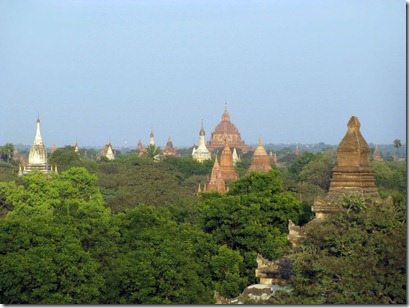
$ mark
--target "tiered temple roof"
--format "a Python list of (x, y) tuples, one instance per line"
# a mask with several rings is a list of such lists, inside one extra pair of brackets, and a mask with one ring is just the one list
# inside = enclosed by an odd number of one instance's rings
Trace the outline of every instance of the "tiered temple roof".
[(370, 164), (370, 150), (366, 141), (363, 137), (360, 131), (361, 124), (356, 116), (352, 116), (347, 125), (348, 126), (348, 130), (337, 148), (337, 164), (333, 171), (333, 176), (330, 185), (329, 193), (336, 194), (348, 191), (358, 191), (368, 195), (379, 195), (375, 185), (375, 179), (374, 172)]
[(220, 165), (219, 165), (217, 157), (215, 157), (215, 160), (211, 175), (210, 181), (207, 187), (204, 188), (204, 191), (210, 192), (211, 191), (217, 191), (222, 193), (225, 192), (225, 182), (223, 178), (222, 177)]
[(233, 158), (229, 145), (227, 140), (223, 151), (222, 152), (220, 159), (220, 168), (222, 177), (225, 181), (234, 180), (238, 179), (239, 177), (237, 173), (234, 168), (233, 162)]
[(230, 146), (239, 149), (244, 153), (248, 152), (247, 151), (247, 147), (242, 139), (238, 130), (234, 124), (230, 121), (230, 117), (225, 104), (225, 109), (222, 116), (222, 120), (216, 127), (211, 135), (211, 139), (207, 143), (207, 147), (211, 152), (216, 149), (220, 148), (224, 148), (226, 139), (229, 142)]
[(165, 149), (164, 148), (163, 155), (177, 156), (175, 155), (177, 155), (176, 150), (173, 146), (173, 144), (170, 137), (168, 137), (168, 138)]

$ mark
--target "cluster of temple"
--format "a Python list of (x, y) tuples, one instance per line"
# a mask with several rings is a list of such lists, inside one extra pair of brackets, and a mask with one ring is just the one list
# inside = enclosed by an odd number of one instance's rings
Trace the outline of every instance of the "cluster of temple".
[[(382, 201), (375, 185), (375, 175), (370, 163), (370, 149), (360, 130), (361, 124), (356, 116), (352, 116), (347, 125), (348, 129), (345, 135), (339, 144), (337, 150), (337, 162), (332, 171), (332, 176), (328, 194), (323, 198), (315, 198), (312, 210), (315, 214), (315, 218), (303, 226), (298, 226), (289, 220), (288, 230), (289, 230), (288, 238), (294, 250), (299, 246), (308, 235), (306, 231), (309, 226), (314, 226), (330, 216), (343, 210), (340, 206), (337, 205), (338, 200), (343, 194), (358, 193), (366, 199), (376, 203), (381, 203)], [(257, 263), (258, 267), (255, 271), (255, 275), (259, 280), (259, 284), (250, 286), (245, 289), (243, 293), (236, 298), (232, 299), (223, 298), (216, 293), (215, 297), (217, 304), (238, 304), (236, 303), (248, 304), (263, 303), (263, 301), (274, 295), (275, 291), (279, 289), (286, 289), (286, 285), (292, 273), (292, 268), (288, 254), (276, 260), (271, 261), (264, 258), (260, 255), (257, 256)], [(265, 297), (258, 296), (263, 293)], [(378, 155), (376, 150), (374, 156)], [(253, 301), (248, 299), (253, 297)]]
[[(278, 159), (276, 153), (267, 153), (262, 143), (262, 139), (260, 136), (255, 150), (252, 146), (246, 145), (239, 132), (238, 128), (231, 122), (231, 118), (225, 104), (221, 121), (217, 125), (212, 133), (209, 141), (205, 142), (205, 131), (202, 123), (199, 133), (199, 146), (194, 145), (192, 149), (192, 155), (193, 159), (199, 162), (203, 162), (207, 160), (213, 160), (214, 164), (208, 183), (199, 183), (198, 192), (207, 192), (211, 191), (226, 192), (229, 188), (229, 182), (237, 179), (239, 176), (235, 169), (236, 164), (241, 160), (241, 154), (252, 153), (251, 164), (247, 172), (256, 171), (267, 172), (272, 169), (272, 165), (279, 167)], [(33, 170), (38, 170), (45, 173), (53, 171), (57, 172), (57, 166), (51, 167), (48, 162), (46, 148), (41, 137), (40, 128), (40, 120), (38, 117), (36, 125), (36, 132), (33, 144), (27, 162), (23, 156), (19, 157), (16, 149), (12, 159), (20, 161), (19, 175), (23, 175)], [(114, 160), (117, 153), (110, 142), (102, 148), (97, 159), (104, 157), (110, 160)], [(166, 145), (163, 149), (161, 155), (166, 156), (180, 156), (174, 146), (169, 136)], [(346, 163), (342, 162), (339, 169), (334, 171), (335, 178), (331, 187), (331, 191), (337, 190), (339, 184), (344, 185), (343, 179), (339, 179), (339, 173), (343, 171)], [(147, 149), (139, 139), (136, 149), (141, 157), (147, 150)], [(373, 156), (375, 161), (381, 161), (382, 159), (377, 145)], [(154, 134), (151, 130), (149, 142), (149, 146), (155, 146)], [(340, 148), (340, 154), (343, 148), (348, 148), (351, 146), (345, 142)], [(77, 140), (73, 150), (79, 152)], [(296, 145), (295, 153), (297, 157), (300, 151)], [(55, 144), (50, 152), (53, 153), (56, 149)], [(351, 122), (350, 126), (356, 125)], [(359, 142), (363, 143), (364, 139)]]

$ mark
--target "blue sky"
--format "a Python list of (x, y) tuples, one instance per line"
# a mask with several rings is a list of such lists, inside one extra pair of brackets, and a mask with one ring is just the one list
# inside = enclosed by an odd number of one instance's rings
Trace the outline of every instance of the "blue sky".
[(350, 116), (358, 115), (365, 140), (377, 144), (392, 143), (395, 138), (406, 141), (406, 2), (402, 0), (268, 0), (264, 1), (168, 0), (131, 1), (117, 0), (14, 0), (0, 2), (0, 124), (0, 145), (7, 142), (29, 144), (34, 140), (36, 118), (40, 113), (42, 134), (46, 146), (74, 144), (77, 137), (79, 145), (105, 145), (110, 139), (114, 146), (136, 146), (139, 138), (146, 145), (152, 128), (157, 145), (164, 146), (169, 135), (176, 146), (190, 146), (198, 143), (200, 126), (203, 119), (207, 139), (220, 120), (226, 102), (232, 119), (247, 144), (256, 144), (260, 134), (264, 143), (325, 143), (338, 144), (345, 134)]

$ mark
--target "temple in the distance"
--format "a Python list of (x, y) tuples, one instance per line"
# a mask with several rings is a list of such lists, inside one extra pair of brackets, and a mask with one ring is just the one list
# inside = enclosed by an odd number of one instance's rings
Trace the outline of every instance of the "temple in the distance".
[(211, 152), (217, 149), (224, 149), (227, 141), (229, 143), (230, 147), (238, 149), (242, 151), (242, 153), (246, 153), (248, 151), (247, 147), (242, 139), (240, 134), (236, 126), (231, 122), (230, 117), (226, 106), (225, 104), (225, 109), (223, 113), (221, 122), (217, 125), (211, 135), (211, 139), (206, 144), (207, 149)]
[(37, 170), (47, 174), (49, 173), (51, 169), (48, 163), (47, 155), (47, 151), (42, 139), (40, 129), (40, 120), (38, 116), (36, 127), (36, 133), (33, 144), (30, 150), (28, 160), (28, 164), (24, 168), (19, 174), (26, 174), (34, 170)]
[(257, 267), (255, 271), (255, 276), (260, 280), (259, 284), (249, 285), (237, 298), (231, 299), (220, 296), (216, 291), (215, 298), (217, 304), (256, 304), (269, 303), (269, 298), (275, 295), (276, 290), (292, 291), (292, 289), (287, 285), (292, 273), (292, 265), (289, 258), (295, 251), (294, 249), (300, 246), (303, 241), (310, 234), (306, 231), (308, 226), (314, 229), (315, 225), (320, 223), (326, 218), (332, 215), (339, 213), (344, 210), (338, 203), (339, 198), (345, 194), (355, 193), (360, 195), (370, 204), (380, 204), (393, 201), (382, 201), (375, 185), (375, 175), (370, 163), (370, 149), (360, 130), (361, 124), (356, 116), (352, 116), (347, 125), (348, 129), (337, 149), (337, 162), (332, 171), (332, 176), (330, 186), (328, 193), (325, 197), (318, 197), (314, 200), (314, 204), (311, 209), (315, 214), (315, 218), (303, 226), (298, 226), (289, 219), (288, 230), (289, 230), (288, 239), (292, 246), (292, 250), (281, 258), (271, 261), (258, 254), (257, 259)]
[(192, 154), (193, 159), (197, 161), (202, 162), (206, 160), (211, 159), (211, 154), (206, 145), (205, 144), (205, 131), (202, 123), (201, 127), (199, 135), (200, 135), (200, 140), (198, 148), (193, 147)]

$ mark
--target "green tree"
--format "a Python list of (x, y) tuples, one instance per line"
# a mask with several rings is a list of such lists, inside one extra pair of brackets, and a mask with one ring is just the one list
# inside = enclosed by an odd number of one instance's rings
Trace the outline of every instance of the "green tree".
[(336, 163), (336, 152), (331, 148), (326, 148), (323, 153), (317, 154), (315, 158), (311, 160), (305, 165), (302, 168), (299, 173), (299, 180), (310, 183), (318, 186), (324, 190), (328, 192), (332, 175), (332, 170)]
[(292, 256), (293, 270), (295, 274), (291, 280), (292, 292), (284, 292), (276, 296), (271, 303), (324, 304), (386, 304), (390, 303), (401, 304), (406, 304), (406, 216), (391, 203), (378, 204), (374, 203), (365, 203), (363, 197), (356, 195), (342, 196), (339, 204), (345, 211), (318, 224), (312, 225), (307, 228), (307, 236), (303, 243), (296, 253)]
[(160, 148), (155, 146), (154, 144), (151, 144), (147, 146), (145, 151), (142, 156), (143, 157), (153, 160), (159, 160), (159, 156), (161, 152)]
[[(212, 303), (212, 289), (202, 282), (201, 275), (209, 278), (210, 275), (197, 259), (202, 260), (201, 255), (197, 251), (203, 252), (203, 249), (196, 244), (201, 235), (194, 231), (189, 224), (177, 224), (172, 220), (169, 210), (156, 208), (151, 206), (141, 205), (136, 208), (117, 214), (114, 219), (114, 223), (120, 231), (121, 235), (118, 241), (119, 247), (119, 253), (114, 261), (114, 265), (111, 272), (107, 274), (107, 289), (105, 302), (109, 303), (130, 304), (177, 304)], [(205, 247), (209, 246), (204, 239), (198, 241)]]
[(301, 156), (296, 158), (292, 164), (288, 168), (289, 172), (295, 176), (295, 179), (298, 179), (298, 174), (302, 171), (303, 167), (307, 165), (310, 162), (318, 158), (319, 156), (308, 151), (305, 151)]
[(73, 166), (77, 166), (75, 167), (81, 166), (81, 161), (79, 153), (74, 152), (74, 147), (72, 146), (65, 146), (67, 147), (55, 149), (57, 150), (56, 151), (50, 155), (50, 162), (52, 166), (57, 165), (60, 172), (65, 170)]
[(17, 186), (14, 182), (0, 183), (0, 192), (14, 208), (6, 217), (0, 220), (0, 284), (0, 301), (4, 303), (57, 304), (81, 304), (99, 303), (104, 282), (103, 274), (113, 252), (112, 244), (117, 233), (110, 225), (110, 211), (104, 207), (102, 197), (95, 185), (96, 177), (91, 175), (83, 168), (71, 168), (65, 172), (48, 176), (39, 172), (34, 171), (22, 178), (22, 184)]
[(14, 152), (14, 145), (10, 143), (6, 143), (5, 145), (1, 146), (0, 147), (0, 158), (5, 161), (8, 162), (9, 162)]
[(213, 256), (211, 260), (212, 271), (214, 278), (214, 288), (217, 292), (226, 297), (233, 297), (237, 296), (238, 290), (241, 290), (246, 287), (247, 280), (245, 277), (241, 277), (240, 272), (240, 268), (243, 262), (243, 258), (238, 251), (234, 251), (229, 248), (225, 245), (219, 247), (218, 254)]
[[(272, 170), (267, 173), (254, 172), (233, 182), (230, 191), (224, 195), (216, 193), (202, 193), (199, 206), (200, 220), (204, 231), (212, 236), (218, 245), (225, 245), (233, 251), (239, 251), (244, 260), (241, 270), (241, 277), (247, 277), (247, 284), (255, 282), (254, 273), (257, 253), (261, 253), (265, 258), (274, 259), (283, 255), (288, 245), (287, 236), (287, 225), (289, 219), (299, 223), (305, 214), (305, 209), (300, 201), (296, 199), (292, 193), (283, 191), (282, 184), (277, 170)], [(228, 294), (232, 295), (235, 292), (231, 288)], [(236, 289), (237, 296), (243, 289)]]
[(397, 160), (397, 153), (398, 149), (402, 146), (401, 144), (401, 140), (399, 139), (396, 139), (393, 141), (394, 149), (395, 147), (394, 156)]

